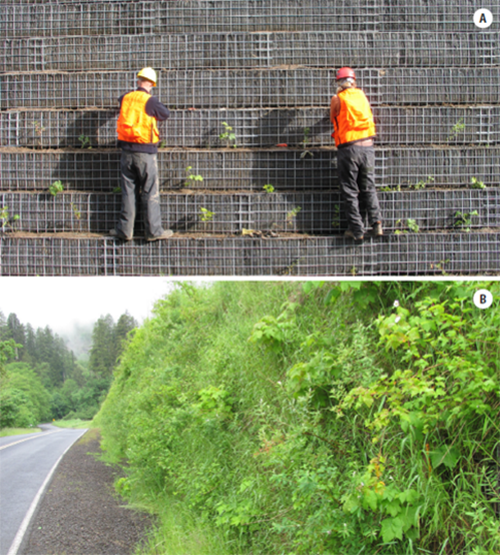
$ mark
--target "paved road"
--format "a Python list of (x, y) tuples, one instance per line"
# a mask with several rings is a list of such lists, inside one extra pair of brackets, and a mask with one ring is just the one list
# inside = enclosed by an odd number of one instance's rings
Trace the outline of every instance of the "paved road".
[(44, 430), (38, 433), (0, 438), (0, 555), (7, 555), (15, 537), (24, 519), (40, 489), (57, 460), (86, 430), (78, 430), (58, 428), (49, 424), (39, 426)]

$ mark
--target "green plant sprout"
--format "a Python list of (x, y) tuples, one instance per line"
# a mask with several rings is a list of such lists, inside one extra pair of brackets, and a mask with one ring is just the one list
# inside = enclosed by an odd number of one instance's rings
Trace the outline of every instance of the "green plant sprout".
[(122, 190), (120, 186), (118, 186), (113, 189), (113, 193), (118, 194), (122, 192)]
[(471, 180), (471, 188), (478, 189), (486, 189), (486, 185), (481, 181), (478, 179), (474, 177), (472, 177)]
[(80, 220), (81, 216), (81, 212), (78, 208), (75, 203), (71, 202), (71, 207), (73, 211), (74, 216), (79, 220)]
[(301, 207), (295, 207), (287, 213), (286, 220), (287, 225), (293, 225), (293, 222), (296, 217), (301, 210)]
[(192, 185), (196, 182), (200, 182), (203, 181), (203, 177), (200, 175), (191, 174), (192, 166), (188, 166), (185, 171), (186, 171), (186, 178), (185, 185), (188, 187)]
[(332, 222), (332, 227), (336, 229), (338, 229), (340, 226), (340, 207), (338, 204), (334, 206), (333, 213), (334, 219)]
[(49, 187), (49, 191), (51, 195), (56, 196), (56, 195), (64, 190), (64, 186), (60, 180), (53, 182)]
[(38, 137), (38, 146), (41, 146), (42, 142), (41, 140), (42, 134), (45, 130), (46, 128), (38, 121), (34, 121), (33, 124), (35, 132), (35, 133)]
[(314, 157), (314, 154), (307, 149), (307, 146), (310, 141), (309, 140), (310, 129), (311, 128), (308, 127), (304, 128), (304, 134), (302, 142), (301, 140), (302, 145), (305, 150), (301, 153), (300, 158), (302, 159), (306, 157), (307, 156)]
[[(414, 219), (407, 219), (406, 223), (407, 227), (407, 229), (403, 228), (404, 229), (396, 229), (395, 234), (397, 235), (401, 234), (405, 234), (409, 232), (417, 233), (421, 230), (419, 226)], [(396, 221), (396, 227), (399, 226), (403, 226), (401, 218)]]
[(224, 126), (224, 131), (219, 135), (219, 139), (226, 142), (226, 146), (236, 148), (236, 136), (234, 132), (233, 133), (233, 128), (226, 122), (222, 122), (223, 128)]
[(207, 222), (212, 221), (215, 214), (215, 213), (210, 211), (207, 209), (201, 206), (200, 211), (201, 213), (200, 218), (202, 222)]
[(446, 140), (449, 142), (455, 139), (458, 135), (461, 132), (465, 129), (465, 125), (463, 122), (463, 118), (461, 118), (451, 129), (449, 134)]
[(82, 150), (84, 148), (92, 149), (90, 138), (87, 136), (83, 134), (79, 136), (78, 140), (80, 141)]
[(4, 232), (9, 228), (10, 230), (14, 229), (12, 224), (11, 221), (14, 222), (20, 219), (19, 215), (10, 216), (9, 210), (7, 206), (5, 206), (0, 209), (0, 215), (1, 231)]
[(459, 228), (463, 231), (470, 232), (472, 224), (472, 218), (479, 216), (478, 212), (475, 210), (469, 213), (464, 213), (457, 211), (454, 216), (455, 218), (454, 227)]
[(274, 192), (275, 190), (274, 186), (271, 184), (267, 184), (263, 186), (263, 189), (269, 194)]
[(428, 179), (423, 179), (419, 181), (415, 184), (414, 185), (410, 185), (410, 188), (412, 188), (416, 190), (420, 190), (425, 188), (425, 187), (436, 180), (430, 175), (426, 178)]

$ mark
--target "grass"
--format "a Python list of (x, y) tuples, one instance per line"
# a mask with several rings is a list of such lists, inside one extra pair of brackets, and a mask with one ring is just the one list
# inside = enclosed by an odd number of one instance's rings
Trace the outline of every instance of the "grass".
[(4, 437), (18, 435), (34, 433), (40, 432), (42, 431), (38, 428), (5, 428), (1, 430), (0, 431), (0, 437)]
[(72, 420), (60, 420), (52, 422), (52, 424), (58, 427), (65, 428), (79, 429), (91, 427), (92, 420), (85, 420), (76, 419)]
[[(163, 504), (163, 508), (158, 517), (161, 524), (148, 539), (146, 545), (142, 544), (137, 547), (135, 555), (229, 555), (228, 545), (221, 533), (197, 523), (196, 516), (189, 514), (185, 506), (172, 498), (169, 502)], [(235, 555), (240, 552), (234, 545), (230, 555)]]

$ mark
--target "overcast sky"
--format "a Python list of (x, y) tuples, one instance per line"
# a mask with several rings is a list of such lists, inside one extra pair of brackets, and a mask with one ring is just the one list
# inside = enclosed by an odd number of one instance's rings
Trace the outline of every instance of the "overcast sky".
[(127, 311), (140, 322), (145, 318), (150, 317), (155, 301), (162, 298), (172, 290), (175, 282), (166, 278), (130, 277), (116, 277), (96, 278), (74, 277), (70, 278), (30, 277), (19, 278), (5, 277), (0, 279), (0, 310), (6, 318), (11, 313), (15, 313), (22, 324), (30, 323), (35, 328), (49, 326), (56, 334), (63, 334), (67, 330), (71, 330), (76, 323), (83, 325), (92, 324), (101, 316), (110, 314), (116, 322), (120, 315)]

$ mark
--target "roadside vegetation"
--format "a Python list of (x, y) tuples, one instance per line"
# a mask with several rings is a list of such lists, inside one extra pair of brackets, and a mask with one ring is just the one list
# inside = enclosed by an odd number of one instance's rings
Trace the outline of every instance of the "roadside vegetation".
[[(406, 555), (497, 554), (500, 550), (500, 364), (498, 283), (446, 282), (356, 282), (339, 284), (316, 282), (221, 282), (205, 288), (184, 284), (156, 305), (155, 316), (138, 329), (122, 355), (112, 386), (95, 422), (101, 427), (106, 459), (123, 464), (126, 475), (117, 481), (116, 490), (131, 502), (158, 515), (158, 526), (140, 555), (363, 554)], [(486, 286), (494, 295), (496, 302), (488, 311), (476, 308), (471, 300), (475, 291)]]

